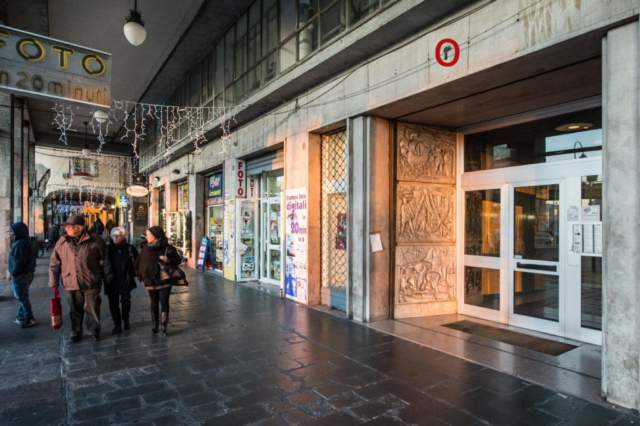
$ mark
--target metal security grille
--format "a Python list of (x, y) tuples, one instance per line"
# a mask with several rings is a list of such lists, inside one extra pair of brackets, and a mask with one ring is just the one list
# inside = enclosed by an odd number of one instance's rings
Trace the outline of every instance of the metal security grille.
[(348, 166), (348, 161), (346, 137), (346, 128), (322, 136), (321, 155), (321, 178), (322, 198), (321, 202), (322, 226), (322, 286), (331, 289), (331, 293), (340, 292), (346, 292), (347, 278), (347, 210), (348, 184), (347, 176)]

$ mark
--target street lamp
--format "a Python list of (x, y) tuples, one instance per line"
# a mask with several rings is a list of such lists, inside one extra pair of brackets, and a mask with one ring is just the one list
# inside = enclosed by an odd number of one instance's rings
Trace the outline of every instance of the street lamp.
[(134, 9), (130, 9), (130, 15), (126, 17), (126, 23), (124, 26), (124, 33), (128, 41), (134, 46), (138, 46), (144, 42), (146, 38), (146, 30), (144, 27), (144, 23), (141, 19), (141, 15), (137, 9), (137, 0), (135, 0)]

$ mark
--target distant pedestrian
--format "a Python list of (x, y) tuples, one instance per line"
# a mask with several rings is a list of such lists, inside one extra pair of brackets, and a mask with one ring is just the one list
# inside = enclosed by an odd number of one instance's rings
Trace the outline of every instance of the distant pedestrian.
[(122, 332), (122, 322), (124, 322), (124, 329), (129, 331), (130, 327), (129, 316), (131, 305), (131, 292), (136, 286), (134, 264), (139, 255), (137, 250), (133, 245), (126, 243), (126, 232), (124, 228), (120, 227), (114, 227), (111, 231), (111, 240), (108, 246), (110, 260), (114, 275), (114, 279), (111, 284), (105, 286), (105, 293), (108, 297), (110, 310), (114, 323), (114, 327), (111, 334), (117, 334)]
[(14, 323), (19, 324), (24, 328), (32, 326), (36, 324), (29, 298), (29, 287), (33, 281), (36, 264), (32, 246), (29, 237), (29, 231), (27, 225), (21, 222), (17, 222), (9, 226), (13, 234), (8, 263), (8, 270), (11, 275), (11, 280), (15, 296), (18, 300), (19, 304), (19, 308)]
[(111, 232), (113, 228), (117, 227), (116, 226), (115, 222), (111, 219), (109, 219), (106, 224), (105, 226), (107, 233), (108, 236), (111, 236), (112, 234)]
[(94, 230), (95, 233), (102, 238), (104, 234), (104, 230), (105, 228), (103, 223), (99, 217), (98, 217), (93, 226)]
[(51, 249), (50, 248), (54, 247), (58, 240), (60, 236), (58, 225), (54, 225), (48, 230), (47, 235), (47, 243), (46, 250), (47, 252)]
[(164, 283), (160, 277), (161, 270), (160, 266), (160, 262), (175, 267), (179, 266), (182, 260), (174, 247), (169, 245), (168, 240), (163, 229), (158, 226), (153, 226), (146, 231), (146, 242), (135, 264), (135, 267), (138, 278), (143, 282), (149, 293), (151, 305), (152, 332), (157, 334), (159, 327), (159, 304), (161, 305), (162, 317), (161, 316), (162, 333), (167, 336), (167, 329), (169, 318), (169, 301), (172, 285)]
[(100, 292), (103, 280), (107, 286), (113, 281), (113, 274), (106, 244), (104, 240), (94, 233), (86, 229), (84, 217), (73, 214), (63, 224), (67, 235), (59, 240), (54, 248), (50, 261), (49, 274), (49, 287), (58, 287), (61, 278), (69, 303), (72, 327), (71, 334), (71, 341), (76, 342), (82, 339), (83, 332), (83, 322), (86, 329), (94, 340), (100, 340), (100, 307), (101, 303)]

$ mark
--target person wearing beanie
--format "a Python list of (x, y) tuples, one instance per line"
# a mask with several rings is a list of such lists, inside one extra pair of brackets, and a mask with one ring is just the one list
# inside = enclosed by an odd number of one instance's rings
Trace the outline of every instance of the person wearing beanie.
[(83, 325), (95, 341), (100, 340), (100, 307), (101, 303), (100, 292), (103, 282), (109, 286), (113, 280), (113, 273), (107, 248), (105, 241), (95, 233), (86, 229), (84, 217), (73, 214), (62, 224), (67, 234), (59, 239), (54, 248), (51, 256), (49, 270), (49, 287), (58, 287), (61, 280), (69, 302), (72, 327), (71, 334), (71, 342), (77, 342), (81, 340), (83, 333)]
[[(161, 319), (163, 335), (167, 335), (167, 329), (169, 318), (169, 298), (171, 291), (172, 285), (164, 283), (160, 277), (160, 262), (175, 267), (179, 266), (182, 261), (182, 259), (175, 248), (169, 245), (168, 240), (162, 228), (158, 226), (152, 226), (146, 232), (146, 242), (135, 263), (135, 268), (138, 278), (143, 282), (149, 293), (151, 304), (152, 333), (157, 333), (159, 328), (159, 323)], [(161, 305), (161, 318), (160, 313), (159, 305)]]
[(105, 286), (105, 293), (108, 297), (110, 310), (114, 324), (111, 334), (117, 334), (122, 332), (122, 322), (124, 322), (124, 330), (130, 330), (131, 292), (136, 286), (134, 265), (138, 255), (137, 249), (132, 245), (126, 242), (126, 230), (121, 227), (113, 227), (110, 232), (111, 236), (111, 240), (108, 246), (109, 255), (114, 275), (114, 280), (112, 284)]

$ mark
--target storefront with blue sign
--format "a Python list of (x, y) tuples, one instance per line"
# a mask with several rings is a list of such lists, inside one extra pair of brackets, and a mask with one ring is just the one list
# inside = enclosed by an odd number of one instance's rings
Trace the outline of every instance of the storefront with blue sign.
[(222, 273), (223, 267), (223, 249), (224, 213), (223, 172), (218, 172), (214, 174), (206, 177), (206, 192), (205, 196), (206, 202), (207, 217), (206, 234), (210, 241), (213, 258), (213, 262), (207, 262), (207, 268), (215, 272)]

